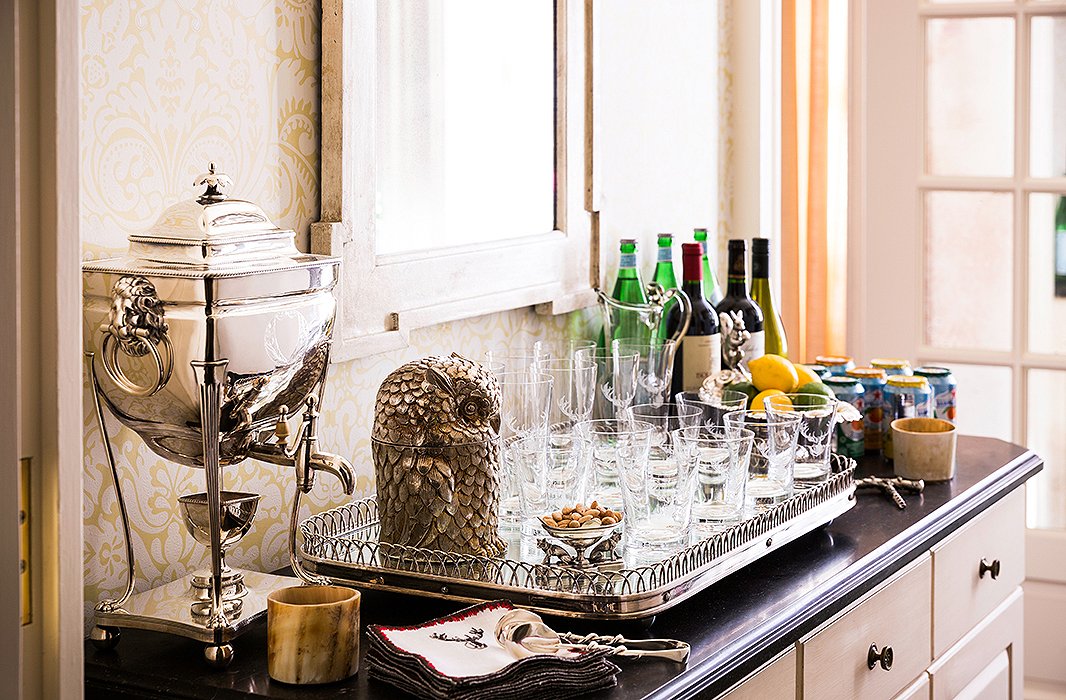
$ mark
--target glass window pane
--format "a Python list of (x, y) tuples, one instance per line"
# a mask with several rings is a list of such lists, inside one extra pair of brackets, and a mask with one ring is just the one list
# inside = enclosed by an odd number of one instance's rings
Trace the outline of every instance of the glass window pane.
[(1032, 18), (1031, 23), (1030, 112), (1030, 169), (1033, 176), (1038, 177), (1062, 176), (1066, 171), (1066, 16)]
[(542, 0), (502, 3), (492, 0), (442, 3), (432, 0), (377, 0), (377, 105), (375, 121), (376, 174), (375, 229), (378, 254), (458, 245), (549, 232), (554, 226), (555, 49), (553, 4)]
[(951, 363), (929, 360), (922, 364), (950, 368), (957, 382), (957, 410), (955, 422), (959, 432), (963, 434), (993, 437), (1008, 441), (1012, 439), (1012, 397), (1014, 393), (1011, 368), (1007, 367)]
[(1028, 518), (1029, 527), (1059, 529), (1066, 529), (1066, 413), (1063, 409), (1066, 398), (1066, 372), (1051, 370), (1029, 370), (1028, 375), (1028, 427), (1027, 446), (1044, 459), (1044, 470), (1027, 484)]
[(1011, 349), (1012, 305), (1012, 195), (1008, 193), (939, 191), (927, 193), (925, 199), (925, 295), (923, 300), (926, 343), (934, 347), (1003, 350)]
[(1032, 352), (1066, 354), (1066, 198), (1051, 194), (1031, 194), (1029, 198), (1029, 297), (1028, 302), (1029, 348)]
[(926, 101), (926, 168), (929, 173), (946, 175), (1011, 176), (1013, 172), (1014, 90), (1014, 20), (1010, 18), (975, 18), (932, 19), (927, 21), (926, 66), (927, 70)]

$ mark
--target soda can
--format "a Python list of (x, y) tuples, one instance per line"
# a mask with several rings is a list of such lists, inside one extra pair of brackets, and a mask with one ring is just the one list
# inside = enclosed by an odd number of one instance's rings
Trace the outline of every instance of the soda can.
[(933, 401), (934, 407), (933, 416), (954, 423), (956, 415), (956, 405), (957, 383), (950, 369), (944, 367), (922, 366), (914, 370), (915, 375), (924, 377), (928, 380), (934, 396)]
[(908, 360), (897, 358), (875, 358), (870, 361), (870, 366), (876, 368), (884, 370), (887, 376), (894, 376), (898, 375), (911, 376), (913, 372)]
[(799, 365), (809, 370), (814, 374), (822, 381), (831, 376), (830, 372), (825, 366), (818, 364), (806, 364), (802, 365)]
[[(833, 436), (835, 443), (834, 451), (844, 456), (856, 458), (861, 458), (865, 451), (864, 428), (864, 420), (837, 423)], [(825, 385), (832, 389), (837, 400), (849, 403), (857, 409), (860, 413), (864, 413), (865, 402), (864, 397), (865, 391), (863, 385), (857, 380), (851, 377), (834, 376), (824, 380)]]
[(831, 376), (844, 376), (848, 370), (855, 366), (852, 358), (844, 356), (836, 356), (820, 355), (815, 358), (817, 364), (826, 368), (829, 372)]
[(864, 420), (865, 450), (870, 453), (880, 451), (882, 447), (883, 425), (885, 419), (884, 402), (884, 391), (887, 381), (887, 377), (885, 371), (879, 368), (871, 367), (859, 367), (848, 370), (848, 376), (855, 378), (864, 389), (865, 408), (863, 412)]
[(894, 375), (888, 377), (884, 392), (884, 430), (882, 434), (882, 452), (885, 458), (890, 461), (894, 458), (891, 423), (897, 418), (912, 417), (931, 417), (932, 392), (926, 377), (916, 376)]

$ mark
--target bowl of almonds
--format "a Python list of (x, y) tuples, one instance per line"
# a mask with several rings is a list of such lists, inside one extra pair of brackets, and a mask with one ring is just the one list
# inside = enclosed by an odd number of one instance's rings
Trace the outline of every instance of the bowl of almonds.
[(551, 535), (568, 540), (589, 542), (599, 539), (619, 525), (623, 518), (623, 513), (600, 505), (595, 500), (588, 505), (578, 503), (573, 506), (568, 506), (540, 518), (542, 526)]

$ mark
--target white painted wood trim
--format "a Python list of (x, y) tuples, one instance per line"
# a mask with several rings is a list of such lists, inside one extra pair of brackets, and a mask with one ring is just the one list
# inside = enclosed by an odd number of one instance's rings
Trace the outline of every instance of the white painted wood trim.
[(358, 33), (358, 27), (375, 26), (373, 3), (324, 0), (322, 12), (322, 128), (321, 222), (312, 226), (311, 251), (342, 258), (338, 321), (334, 333), (333, 360), (339, 361), (405, 347), (410, 329), (526, 306), (537, 306), (539, 311), (561, 313), (591, 303), (599, 272), (598, 228), (589, 209), (594, 199), (591, 171), (594, 163), (590, 81), (594, 72), (588, 47), (592, 39), (593, 0), (556, 0), (560, 17), (557, 36), (565, 70), (557, 75), (557, 106), (565, 118), (565, 129), (559, 130), (556, 160), (560, 190), (555, 213), (558, 230), (504, 241), (397, 255), (376, 255), (372, 202), (375, 183), (373, 160), (372, 100), (364, 98), (372, 86), (376, 46)]
[(1061, 555), (1066, 549), (1066, 531), (1060, 530), (1034, 529), (1028, 529), (1026, 533), (1026, 580), (1034, 580), (1063, 585), (1066, 591), (1066, 559)]
[[(0, 145), (0, 211), (9, 213), (0, 219), (0, 245), (8, 253), (0, 258), (0, 298), (19, 300), (19, 245), (20, 221), (18, 167), (19, 133), (18, 124), (16, 28), (18, 24), (16, 2), (5, 0), (0, 3)], [(0, 540), (0, 649), (8, 650), (0, 658), (0, 697), (18, 697), (21, 684), (21, 636), (20, 621), (19, 538), (8, 531)], [(0, 442), (0, 480), (6, 484), (18, 484), (22, 440), (13, 438), (19, 435), (19, 402), (5, 401), (0, 406), (0, 433), (7, 438)], [(7, 396), (17, 395), (19, 372), (18, 360), (20, 339), (18, 333), (5, 333), (0, 341), (0, 384)], [(9, 529), (16, 526), (19, 508), (17, 488), (0, 489), (0, 514)], [(18, 329), (18, 303), (0, 304), (0, 328)]]

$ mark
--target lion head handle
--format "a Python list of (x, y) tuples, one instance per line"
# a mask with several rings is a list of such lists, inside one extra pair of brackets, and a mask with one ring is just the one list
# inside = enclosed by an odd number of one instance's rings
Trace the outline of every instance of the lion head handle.
[(129, 355), (139, 357), (148, 354), (150, 350), (149, 344), (157, 346), (167, 334), (169, 329), (164, 319), (163, 305), (156, 293), (154, 286), (148, 279), (138, 276), (123, 276), (112, 287), (112, 303), (108, 316), (107, 323), (101, 326), (101, 331), (112, 334), (119, 343), (123, 351)]

